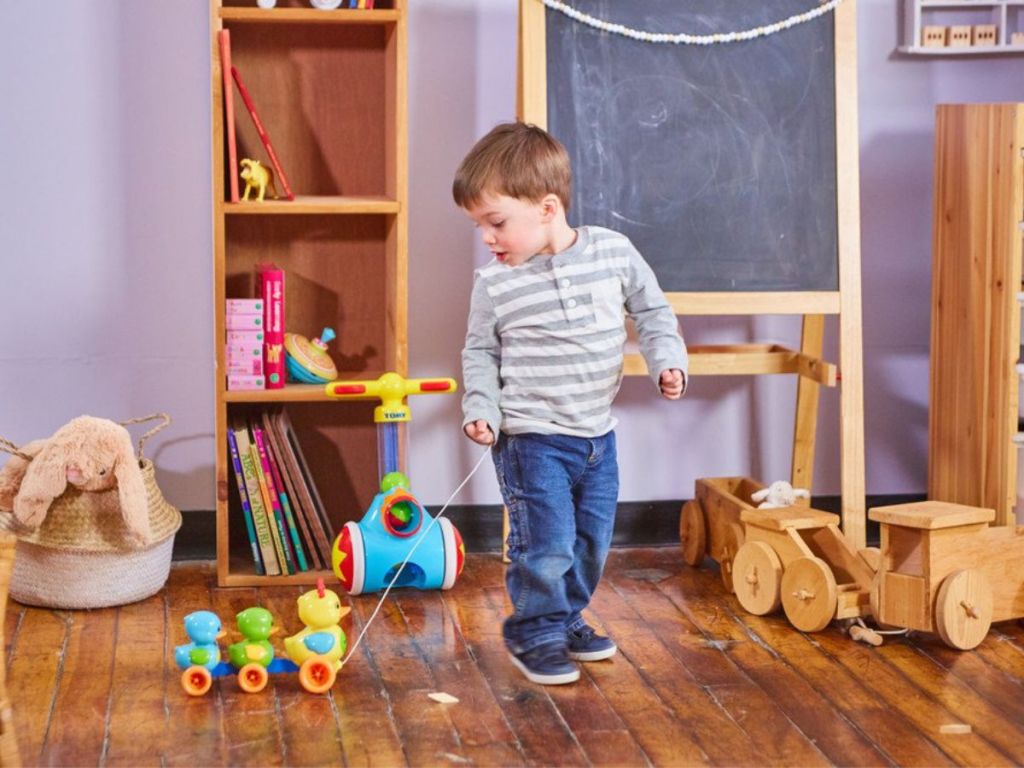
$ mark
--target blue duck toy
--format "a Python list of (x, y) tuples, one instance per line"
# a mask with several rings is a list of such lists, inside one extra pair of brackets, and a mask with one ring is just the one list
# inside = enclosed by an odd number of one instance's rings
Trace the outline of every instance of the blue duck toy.
[(184, 620), (185, 631), (192, 642), (175, 647), (175, 663), (182, 669), (187, 669), (192, 666), (201, 666), (212, 671), (220, 661), (220, 649), (216, 640), (223, 635), (221, 622), (217, 615), (209, 611), (201, 610), (187, 615)]

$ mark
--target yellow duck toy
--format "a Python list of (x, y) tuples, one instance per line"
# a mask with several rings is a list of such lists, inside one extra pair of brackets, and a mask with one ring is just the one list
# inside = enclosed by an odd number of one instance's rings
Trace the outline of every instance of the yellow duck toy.
[(338, 622), (352, 610), (348, 606), (342, 607), (340, 599), (335, 592), (325, 589), (323, 579), (318, 579), (316, 588), (301, 595), (297, 600), (299, 618), (306, 627), (300, 632), (284, 639), (284, 649), (291, 661), (300, 666), (308, 659), (314, 656), (320, 656), (333, 665), (335, 671), (340, 670), (342, 658), (346, 652), (347, 644), (346, 636)]

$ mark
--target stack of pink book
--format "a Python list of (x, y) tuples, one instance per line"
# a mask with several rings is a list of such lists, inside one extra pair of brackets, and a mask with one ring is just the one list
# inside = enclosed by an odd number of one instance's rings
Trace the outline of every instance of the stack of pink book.
[(265, 332), (264, 301), (260, 299), (228, 299), (226, 303), (226, 362), (228, 378), (228, 391), (265, 389), (266, 384), (264, 373), (264, 352)]

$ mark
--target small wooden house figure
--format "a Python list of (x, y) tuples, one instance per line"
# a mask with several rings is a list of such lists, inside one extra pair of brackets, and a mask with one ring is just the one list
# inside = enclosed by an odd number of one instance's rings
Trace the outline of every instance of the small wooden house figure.
[(1011, 36), (1011, 45), (1016, 46), (1020, 46), (1024, 47), (1024, 32), (1014, 32)]
[(972, 46), (997, 46), (997, 25), (975, 25), (973, 28), (973, 37)]
[(925, 25), (922, 31), (922, 43), (923, 47), (946, 47), (948, 44), (949, 28), (945, 26), (937, 26)]
[(959, 25), (950, 27), (949, 38), (949, 47), (971, 47), (973, 38), (973, 27), (969, 25)]

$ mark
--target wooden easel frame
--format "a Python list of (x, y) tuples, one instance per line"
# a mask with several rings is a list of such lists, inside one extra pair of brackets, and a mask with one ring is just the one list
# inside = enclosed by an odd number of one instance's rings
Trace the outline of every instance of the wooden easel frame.
[[(845, 0), (835, 10), (835, 50), (837, 223), (839, 274), (839, 291), (822, 292), (752, 292), (732, 293), (680, 292), (666, 294), (677, 315), (802, 315), (801, 345), (798, 352), (771, 345), (749, 344), (690, 348), (690, 374), (697, 375), (799, 373), (792, 458), (791, 481), (796, 486), (810, 488), (812, 483), (819, 385), (836, 386), (836, 367), (822, 361), (825, 316), (838, 316), (842, 386), (840, 392), (840, 434), (842, 517), (844, 534), (857, 548), (865, 545), (865, 511), (862, 328), (861, 302), (856, 30), (856, 0)], [(518, 65), (517, 114), (521, 120), (547, 128), (546, 10), (542, 0), (520, 0)], [(626, 362), (625, 375), (641, 375), (647, 372), (643, 360), (632, 355)]]

